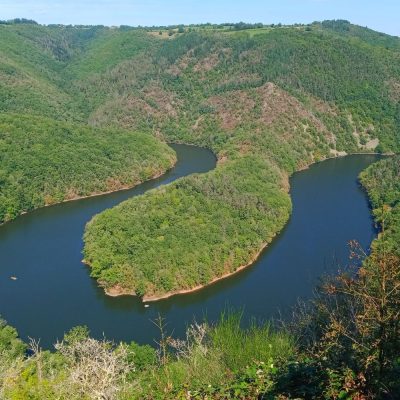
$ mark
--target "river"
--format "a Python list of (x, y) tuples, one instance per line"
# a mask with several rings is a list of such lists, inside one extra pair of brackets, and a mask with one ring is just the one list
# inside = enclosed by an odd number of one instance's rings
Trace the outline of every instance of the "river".
[[(263, 253), (253, 267), (195, 293), (175, 297), (152, 304), (147, 309), (136, 297), (109, 298), (89, 275), (89, 270), (81, 263), (83, 246), (82, 237), (85, 225), (92, 216), (129, 198), (192, 173), (202, 173), (215, 168), (216, 159), (210, 151), (192, 146), (172, 145), (178, 154), (178, 162), (175, 168), (159, 179), (144, 183), (134, 189), (76, 201), (36, 210), (0, 227), (0, 315), (19, 330), (21, 338), (40, 338), (42, 347), (48, 348), (68, 330), (75, 325), (87, 325), (93, 336), (111, 339), (153, 344), (158, 332), (152, 322), (160, 312), (166, 318), (168, 331), (180, 336), (192, 319), (215, 321), (226, 307), (244, 308), (246, 314), (262, 321), (277, 315), (279, 311), (286, 312), (295, 304), (298, 298), (309, 298), (321, 275), (337, 272), (339, 265), (345, 266), (348, 262), (349, 251), (347, 243), (355, 238), (366, 250), (376, 234), (365, 194), (359, 186), (357, 180), (358, 174), (378, 158), (372, 155), (357, 155), (329, 160), (313, 165), (307, 170), (294, 174), (291, 180), (291, 194), (293, 202), (293, 214), (286, 228)], [(15, 282), (11, 276), (18, 277)]]

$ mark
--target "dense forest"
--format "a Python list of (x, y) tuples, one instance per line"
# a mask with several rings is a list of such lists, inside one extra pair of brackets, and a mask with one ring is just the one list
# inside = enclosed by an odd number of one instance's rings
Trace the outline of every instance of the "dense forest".
[[(93, 275), (108, 292), (133, 293), (147, 299), (201, 286), (250, 263), (283, 227), (290, 216), (289, 178), (292, 173), (329, 157), (356, 152), (398, 153), (400, 146), (400, 40), (341, 20), (295, 26), (234, 24), (143, 28), (88, 26), (39, 25), (29, 20), (0, 22), (0, 222), (8, 221), (23, 212), (52, 203), (130, 186), (167, 170), (176, 159), (164, 141), (195, 144), (211, 148), (219, 159), (215, 171), (189, 177), (125, 202), (95, 217), (86, 227), (84, 255)], [(56, 352), (42, 351), (37, 342), (23, 343), (5, 322), (0, 323), (0, 397), (15, 399), (147, 399), (225, 399), (280, 398), (331, 399), (396, 398), (399, 388), (399, 218), (399, 158), (387, 158), (363, 173), (360, 180), (368, 192), (381, 233), (368, 256), (353, 242), (354, 269), (322, 282), (314, 301), (296, 310), (294, 320), (284, 326), (256, 325), (242, 330), (238, 313), (227, 312), (215, 326), (195, 323), (189, 327), (186, 340), (173, 339), (160, 319), (159, 348), (93, 340), (84, 326), (72, 329), (56, 347)]]
[(14, 399), (168, 399), (282, 399), (398, 399), (400, 368), (399, 357), (400, 351), (400, 261), (397, 246), (393, 246), (398, 233), (395, 210), (400, 196), (399, 158), (389, 158), (372, 166), (362, 174), (361, 181), (371, 197), (377, 223), (382, 231), (372, 245), (372, 251), (368, 256), (356, 243), (352, 243), (352, 265), (335, 277), (325, 278), (316, 290), (315, 298), (295, 309), (292, 318), (283, 322), (260, 324), (254, 322), (245, 329), (242, 325), (242, 312), (227, 309), (218, 323), (211, 325), (206, 321), (190, 323), (185, 339), (175, 339), (168, 329), (167, 321), (160, 318), (155, 321), (160, 330), (156, 348), (130, 343), (116, 343), (92, 339), (86, 327), (75, 327), (56, 344), (54, 352), (41, 350), (38, 342), (22, 343), (16, 331), (2, 320), (0, 327), (0, 397)]
[[(293, 26), (251, 26), (228, 24), (209, 26), (134, 28), (124, 27), (39, 25), (28, 21), (11, 21), (0, 25), (0, 110), (5, 113), (45, 116), (62, 122), (98, 128), (136, 130), (167, 141), (201, 145), (211, 148), (219, 158), (217, 171), (198, 177), (188, 177), (167, 188), (128, 202), (95, 218), (88, 226), (85, 235), (85, 260), (92, 267), (92, 273), (106, 289), (152, 297), (199, 286), (248, 264), (284, 225), (289, 217), (291, 207), (288, 195), (288, 178), (293, 172), (331, 156), (362, 151), (397, 152), (400, 145), (400, 40), (340, 20)], [(14, 197), (3, 213), (5, 219), (20, 212)], [(65, 191), (77, 189), (87, 193), (87, 188), (65, 188)], [(158, 35), (172, 29), (173, 36)], [(24, 204), (20, 211), (33, 208)], [(60, 200), (63, 194), (50, 195)]]
[[(197, 287), (232, 272), (249, 263), (284, 225), (290, 214), (290, 203), (287, 196), (288, 178), (294, 171), (307, 167), (310, 163), (346, 152), (376, 151), (380, 152), (397, 151), (400, 143), (399, 128), (399, 39), (354, 26), (345, 21), (333, 21), (307, 26), (266, 28), (248, 31), (194, 31), (179, 35), (172, 40), (161, 39), (133, 58), (93, 77), (89, 84), (77, 83), (87, 102), (90, 123), (96, 126), (133, 126), (141, 130), (163, 135), (168, 140), (202, 145), (213, 149), (219, 160), (217, 170), (201, 177), (188, 177), (167, 188), (127, 202), (98, 216), (88, 225), (85, 235), (85, 259), (92, 267), (92, 273), (108, 291), (136, 294), (150, 299)], [(104, 67), (88, 53), (81, 62), (101, 71)], [(125, 31), (142, 44), (143, 32)], [(254, 172), (262, 169), (269, 171), (264, 174)]]
[[(275, 167), (256, 157), (245, 157), (236, 162), (227, 164), (206, 177), (196, 176), (181, 180), (169, 186), (128, 201), (99, 215), (89, 225), (86, 232), (85, 261), (92, 265), (92, 275), (108, 288), (123, 284), (121, 293), (135, 293), (146, 298), (207, 284), (215, 277), (234, 271), (251, 260), (263, 245), (271, 241), (274, 233), (283, 227), (289, 217), (291, 202), (283, 187), (282, 179)], [(229, 197), (223, 192), (229, 189)], [(182, 215), (188, 215), (184, 221)]]
[(361, 174), (361, 181), (368, 193), (373, 209), (373, 213), (377, 221), (382, 227), (388, 238), (385, 242), (385, 250), (399, 254), (400, 250), (399, 246), (400, 240), (400, 158), (396, 157), (387, 159), (373, 165)]
[(175, 154), (171, 148), (147, 135), (114, 129), (94, 129), (90, 127), (60, 122), (44, 118), (18, 114), (4, 114), (0, 115), (0, 223), (8, 221), (23, 213), (41, 207), (64, 201), (134, 186), (139, 183), (161, 174), (175, 163)]

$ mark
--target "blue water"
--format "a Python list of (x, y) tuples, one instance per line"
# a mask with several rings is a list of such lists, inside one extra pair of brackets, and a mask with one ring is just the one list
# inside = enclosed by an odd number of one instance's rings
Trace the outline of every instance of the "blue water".
[[(158, 333), (151, 321), (160, 313), (167, 319), (169, 332), (180, 336), (193, 318), (200, 320), (205, 316), (211, 321), (215, 321), (227, 305), (244, 309), (246, 315), (265, 320), (288, 310), (301, 298), (309, 298), (320, 277), (327, 273), (335, 273), (340, 265), (348, 265), (348, 241), (356, 239), (366, 250), (376, 234), (371, 217), (367, 199), (357, 182), (358, 174), (377, 159), (372, 155), (356, 155), (315, 164), (309, 169), (295, 174), (291, 179), (291, 194), (293, 202), (293, 214), (286, 228), (263, 253), (255, 265), (238, 274), (192, 294), (179, 296), (152, 304), (147, 308), (135, 297), (108, 298), (90, 277), (88, 269), (81, 263), (83, 246), (82, 237), (85, 225), (93, 215), (126, 199), (189, 174), (205, 172), (215, 167), (215, 157), (207, 150), (190, 146), (174, 145), (179, 160), (177, 166), (160, 179), (142, 184), (135, 189), (59, 205), (35, 211), (0, 227), (0, 315), (17, 328), (22, 338), (32, 337), (41, 339), (41, 346), (48, 347), (63, 336), (64, 332), (77, 325), (87, 325), (94, 336), (112, 339), (152, 344)], [(10, 276), (17, 276), (17, 281), (10, 280)]]

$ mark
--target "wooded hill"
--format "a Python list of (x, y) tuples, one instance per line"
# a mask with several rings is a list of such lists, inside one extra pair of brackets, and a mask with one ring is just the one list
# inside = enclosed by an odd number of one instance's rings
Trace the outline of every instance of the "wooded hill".
[[(269, 28), (258, 32), (211, 32), (207, 30), (182, 34), (171, 40), (155, 39), (151, 48), (95, 77), (88, 83), (79, 83), (84, 96), (92, 101), (88, 119), (94, 126), (130, 126), (164, 136), (168, 140), (197, 144), (213, 148), (219, 159), (217, 170), (200, 177), (188, 177), (164, 189), (127, 202), (98, 216), (88, 225), (85, 236), (85, 258), (92, 267), (92, 274), (108, 288), (118, 287), (122, 292), (135, 293), (149, 299), (196, 287), (248, 264), (285, 224), (290, 214), (291, 206), (287, 192), (289, 174), (314, 162), (342, 152), (373, 151), (396, 151), (399, 146), (399, 59), (398, 40), (341, 21), (302, 27)], [(130, 31), (123, 33), (144, 41), (143, 32)], [(119, 232), (112, 239), (108, 232)], [(90, 53), (86, 59), (93, 63)], [(136, 249), (126, 253), (125, 248)]]
[(9, 221), (24, 212), (61, 202), (130, 187), (163, 173), (175, 163), (176, 157), (173, 150), (166, 145), (145, 134), (117, 129), (96, 129), (83, 125), (78, 125), (29, 115), (0, 113), (0, 223)]
[[(289, 174), (319, 160), (345, 152), (369, 151), (398, 152), (400, 143), (400, 39), (341, 21), (328, 21), (302, 26), (220, 26), (164, 27), (144, 29), (93, 27), (42, 26), (21, 20), (0, 24), (0, 190), (2, 219), (9, 219), (21, 212), (45, 204), (47, 199), (60, 202), (72, 190), (74, 195), (106, 190), (109, 177), (130, 185), (166, 168), (175, 160), (172, 152), (153, 138), (210, 146), (220, 160), (214, 172), (184, 178), (171, 185), (126, 202), (94, 218), (85, 231), (85, 257), (92, 266), (92, 273), (108, 289), (116, 286), (142, 296), (158, 296), (203, 284), (252, 260), (259, 250), (286, 224), (291, 208), (288, 186)], [(185, 341), (162, 337), (158, 353), (148, 346), (114, 344), (89, 338), (86, 328), (76, 328), (67, 334), (55, 353), (43, 352), (32, 342), (29, 354), (14, 329), (0, 321), (0, 397), (43, 399), (121, 398), (156, 399), (246, 399), (250, 398), (361, 399), (395, 398), (399, 390), (399, 286), (398, 227), (399, 170), (397, 159), (390, 159), (368, 169), (360, 178), (371, 199), (374, 214), (383, 231), (366, 259), (361, 253), (362, 268), (325, 281), (306, 310), (298, 310), (292, 324), (278, 333), (268, 325), (241, 329), (239, 317), (226, 314), (216, 326), (191, 325)]]
[(55, 119), (98, 128), (122, 128), (141, 131), (166, 140), (208, 146), (220, 158), (216, 171), (204, 175), (185, 178), (165, 188), (131, 200), (98, 216), (88, 225), (85, 235), (85, 259), (92, 267), (93, 276), (109, 289), (116, 286), (139, 295), (157, 296), (202, 285), (251, 261), (260, 250), (286, 224), (291, 208), (287, 187), (290, 174), (316, 161), (344, 152), (371, 151), (398, 151), (400, 144), (400, 50), (399, 39), (350, 24), (346, 21), (327, 21), (304, 26), (257, 26), (237, 29), (223, 25), (212, 29), (208, 26), (184, 27), (166, 38), (151, 29), (57, 26), (14, 23), (0, 25), (0, 80), (1, 90), (0, 109), (5, 112), (44, 115)]

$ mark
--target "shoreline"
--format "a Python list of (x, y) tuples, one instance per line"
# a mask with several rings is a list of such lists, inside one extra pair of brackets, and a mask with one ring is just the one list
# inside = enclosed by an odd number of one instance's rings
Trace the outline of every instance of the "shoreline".
[[(248, 263), (237, 268), (235, 271), (226, 273), (221, 276), (214, 278), (208, 283), (191, 288), (178, 290), (160, 295), (145, 295), (139, 299), (143, 304), (155, 302), (168, 299), (172, 297), (182, 295), (194, 293), (214, 284), (222, 280), (230, 277), (252, 266), (258, 259), (267, 247), (286, 226), (288, 222), (286, 222), (283, 228), (272, 236), (269, 242), (264, 243), (260, 249)], [(375, 155), (390, 156), (396, 153), (383, 153), (373, 152), (369, 152), (355, 152), (343, 154), (333, 155), (312, 163), (305, 167), (301, 168), (293, 173), (301, 172), (308, 169), (313, 165), (322, 162), (333, 159), (346, 157), (354, 155)], [(132, 288), (131, 290), (125, 289), (119, 285), (108, 288), (106, 288), (99, 283), (100, 287), (103, 287), (105, 294), (110, 297), (134, 296), (138, 297)], [(85, 264), (90, 268), (90, 264), (86, 263)], [(220, 161), (217, 156), (217, 161)]]
[[(41, 206), (28, 211), (23, 211), (14, 218), (0, 223), (0, 227), (15, 220), (16, 219), (22, 216), (44, 208), (52, 207), (67, 203), (91, 198), (103, 196), (114, 193), (130, 190), (141, 184), (157, 179), (169, 172), (176, 166), (178, 159), (176, 158), (171, 166), (163, 172), (160, 172), (142, 181), (138, 181), (132, 185), (121, 186), (120, 188), (103, 192), (95, 192), (92, 194), (84, 196), (78, 196), (70, 199), (66, 199), (55, 203)], [(355, 155), (372, 155), (393, 156), (397, 153), (389, 152), (384, 153), (372, 152), (353, 152), (344, 154), (332, 155), (321, 160), (315, 161), (310, 164), (293, 172), (296, 173), (309, 169), (311, 165), (331, 159), (340, 158)], [(167, 142), (168, 146), (172, 144), (184, 144), (184, 145), (196, 147), (198, 145), (192, 144), (188, 144), (176, 141), (177, 142)], [(217, 165), (221, 161), (211, 148), (205, 147), (213, 153), (217, 161)]]
[(253, 266), (264, 251), (272, 241), (280, 232), (275, 233), (269, 242), (263, 244), (259, 251), (252, 258), (247, 264), (240, 266), (233, 272), (226, 273), (219, 277), (213, 278), (210, 282), (203, 285), (199, 285), (193, 288), (189, 289), (185, 289), (173, 292), (158, 296), (145, 296), (141, 299), (143, 303), (151, 303), (170, 298), (174, 296), (182, 295), (187, 294), (194, 293), (214, 284), (222, 280), (233, 276), (244, 270), (249, 268)]
[(308, 169), (313, 165), (326, 161), (335, 159), (340, 158), (357, 155), (374, 155), (387, 157), (394, 156), (398, 153), (390, 152), (381, 153), (377, 152), (373, 152), (369, 151), (370, 152), (351, 152), (349, 153), (345, 152), (345, 154), (331, 154), (330, 156), (317, 161), (314, 161), (306, 166), (299, 169), (293, 172), (289, 177), (290, 178), (293, 174), (304, 171)]
[[(144, 303), (151, 303), (167, 299), (175, 296), (189, 294), (199, 291), (222, 280), (230, 277), (254, 265), (263, 252), (279, 233), (283, 230), (286, 225), (271, 237), (270, 241), (263, 243), (261, 247), (248, 263), (238, 267), (235, 271), (226, 273), (218, 277), (213, 278), (210, 282), (188, 289), (184, 289), (166, 293), (162, 295), (145, 295), (139, 299)], [(132, 290), (125, 289), (118, 285), (108, 288), (101, 285), (101, 282), (98, 282), (99, 286), (103, 288), (106, 295), (110, 297), (134, 296), (138, 297), (134, 291)], [(82, 262), (90, 268), (90, 264), (83, 260)]]
[[(57, 206), (57, 205), (86, 199), (103, 196), (114, 193), (121, 192), (133, 189), (138, 186), (142, 184), (159, 178), (171, 170), (176, 164), (176, 160), (175, 163), (169, 168), (163, 172), (159, 172), (154, 175), (142, 181), (138, 181), (131, 185), (125, 185), (120, 187), (116, 189), (103, 192), (95, 192), (92, 194), (83, 196), (79, 196), (69, 199), (64, 200), (53, 204), (49, 204), (39, 208), (32, 210), (33, 211), (42, 208)], [(27, 214), (27, 212), (24, 213)]]
[(173, 163), (169, 168), (164, 171), (158, 172), (143, 181), (139, 181), (131, 185), (125, 185), (120, 187), (116, 189), (103, 192), (95, 192), (92, 194), (81, 196), (74, 197), (70, 199), (65, 199), (59, 202), (51, 204), (47, 204), (33, 209), (28, 211), (24, 211), (19, 214), (14, 218), (10, 220), (0, 223), (0, 227), (4, 225), (12, 222), (18, 218), (25, 215), (29, 214), (38, 210), (57, 206), (63, 204), (81, 200), (93, 198), (108, 195), (114, 193), (126, 191), (133, 189), (138, 186), (144, 183), (157, 179), (161, 177), (172, 170), (176, 166), (178, 161), (177, 156)]

